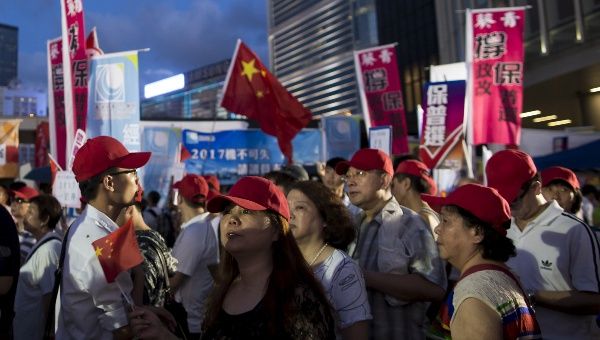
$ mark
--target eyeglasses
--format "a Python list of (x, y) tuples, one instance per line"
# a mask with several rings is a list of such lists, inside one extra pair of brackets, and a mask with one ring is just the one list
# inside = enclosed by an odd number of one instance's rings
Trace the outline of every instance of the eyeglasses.
[(359, 171), (352, 173), (346, 173), (343, 177), (342, 175), (342, 180), (345, 182), (352, 179), (363, 179), (368, 173), (368, 171), (359, 170)]
[(20, 197), (18, 197), (14, 199), (14, 202), (20, 204), (26, 203), (30, 203), (29, 201)]
[(130, 169), (128, 170), (120, 171), (118, 172), (110, 173), (107, 175), (115, 176), (123, 174), (126, 174), (133, 173), (136, 178), (138, 177), (137, 173), (137, 169)]

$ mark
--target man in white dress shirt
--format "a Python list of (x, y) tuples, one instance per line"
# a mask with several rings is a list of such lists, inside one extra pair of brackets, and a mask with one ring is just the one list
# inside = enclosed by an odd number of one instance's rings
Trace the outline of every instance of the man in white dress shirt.
[(131, 337), (129, 330), (126, 309), (123, 302), (122, 291), (126, 294), (131, 294), (132, 284), (130, 275), (120, 275), (114, 283), (107, 283), (102, 269), (92, 246), (92, 242), (116, 230), (118, 226), (115, 221), (119, 213), (124, 207), (133, 204), (138, 187), (138, 179), (136, 169), (146, 164), (150, 157), (150, 152), (130, 153), (118, 140), (107, 136), (98, 136), (87, 141), (76, 154), (73, 165), (73, 170), (83, 197), (88, 204), (82, 213), (71, 226), (66, 239), (67, 245), (61, 284), (61, 304), (56, 339), (127, 339)]

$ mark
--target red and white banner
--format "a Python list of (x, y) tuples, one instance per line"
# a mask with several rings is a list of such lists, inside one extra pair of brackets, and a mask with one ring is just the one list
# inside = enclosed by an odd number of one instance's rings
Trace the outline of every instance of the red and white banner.
[(408, 140), (405, 117), (405, 109), (403, 103), (402, 89), (396, 56), (395, 44), (391, 44), (354, 52), (357, 78), (367, 130), (371, 127), (392, 126), (392, 154), (408, 153)]
[[(86, 51), (86, 40), (84, 32), (84, 23), (83, 0), (61, 0), (62, 36), (63, 45), (62, 52), (64, 67), (64, 90), (66, 141), (66, 150), (71, 150), (76, 129), (81, 129), (85, 131), (86, 127), (87, 107), (87, 97), (88, 93), (87, 84), (88, 65)], [(65, 163), (60, 163), (62, 167)]]
[(40, 122), (36, 128), (35, 147), (35, 154), (34, 165), (36, 168), (48, 165), (49, 140), (49, 126), (48, 122)]
[(516, 145), (520, 144), (521, 123), (520, 114), (522, 110), (524, 50), (524, 42), (523, 38), (525, 15), (524, 7), (466, 10), (466, 17), (466, 57), (468, 68), (468, 80), (467, 121), (469, 125), (469, 142), (474, 145), (490, 143), (510, 145)]
[(66, 124), (64, 98), (64, 79), (62, 51), (62, 38), (57, 38), (48, 41), (48, 94), (49, 116), (50, 138), (50, 149), (52, 154), (61, 167), (66, 167)]

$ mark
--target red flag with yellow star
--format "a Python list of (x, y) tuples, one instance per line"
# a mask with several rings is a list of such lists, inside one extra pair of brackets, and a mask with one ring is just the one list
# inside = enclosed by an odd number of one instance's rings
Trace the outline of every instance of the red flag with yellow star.
[(94, 250), (103, 270), (106, 279), (108, 283), (114, 282), (119, 273), (126, 271), (138, 265), (143, 262), (143, 258), (139, 249), (134, 230), (132, 219), (129, 219), (126, 223), (115, 231), (104, 237), (92, 242)]
[(297, 133), (309, 123), (312, 118), (311, 112), (307, 109), (279, 83), (276, 77), (270, 73), (255, 54), (239, 39), (227, 77), (221, 106), (230, 111), (244, 115), (258, 122), (262, 131), (277, 138), (280, 149), (291, 164), (292, 162), (292, 146), (291, 141)]

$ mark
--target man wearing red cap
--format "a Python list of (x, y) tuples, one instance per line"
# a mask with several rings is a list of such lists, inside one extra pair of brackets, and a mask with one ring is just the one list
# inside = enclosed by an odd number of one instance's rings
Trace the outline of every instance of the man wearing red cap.
[(421, 194), (435, 195), (437, 191), (437, 187), (435, 182), (429, 173), (429, 170), (425, 164), (416, 160), (407, 160), (398, 164), (392, 183), (392, 192), (399, 204), (408, 208), (418, 213), (429, 226), (433, 230), (440, 222), (438, 214), (421, 198)]
[(445, 284), (445, 271), (430, 229), (416, 213), (405, 207), (400, 206), (389, 190), (393, 174), (392, 161), (383, 151), (374, 149), (362, 149), (357, 151), (349, 162), (340, 162), (336, 167), (336, 173), (345, 176), (350, 201), (364, 211), (355, 218), (359, 229), (356, 247), (349, 252), (359, 263), (363, 270), (373, 317), (370, 328), (370, 336), (374, 339), (424, 339), (423, 327), (427, 305), (426, 301), (441, 300), (444, 294)]
[(176, 301), (182, 303), (187, 313), (187, 321), (189, 332), (188, 339), (199, 339), (204, 315), (204, 306), (209, 293), (213, 285), (213, 279), (208, 268), (218, 263), (218, 240), (214, 224), (218, 225), (218, 218), (205, 211), (206, 204), (209, 188), (205, 179), (201, 176), (193, 174), (187, 174), (182, 180), (173, 184), (173, 188), (178, 190), (178, 200), (177, 205), (181, 215), (181, 231), (175, 243), (172, 254), (178, 261), (177, 270), (171, 281), (171, 288), (175, 293)]
[(133, 288), (129, 274), (119, 275), (115, 283), (107, 283), (100, 263), (92, 245), (93, 242), (115, 231), (119, 226), (114, 222), (123, 208), (133, 204), (138, 188), (138, 178), (136, 169), (145, 165), (151, 156), (149, 152), (130, 153), (118, 140), (107, 136), (99, 136), (89, 140), (80, 148), (75, 157), (72, 168), (81, 191), (82, 197), (87, 203), (86, 207), (70, 228), (66, 237), (67, 243), (61, 285), (61, 306), (56, 337), (58, 339), (116, 339), (129, 337), (128, 321), (121, 293), (129, 294)]
[(581, 193), (579, 181), (574, 172), (567, 168), (558, 166), (555, 166), (544, 169), (541, 173), (542, 181), (542, 193), (547, 200), (556, 200), (557, 202), (565, 211), (575, 215), (583, 220), (583, 215), (581, 210), (582, 206), (583, 197)]
[(23, 220), (29, 208), (31, 199), (39, 196), (39, 192), (35, 189), (27, 186), (23, 186), (13, 190), (13, 198), (11, 204), (11, 212), (16, 224), (19, 237), (21, 258), (21, 264), (23, 264), (36, 242), (35, 237), (29, 232), (25, 230)]
[(594, 323), (594, 315), (600, 313), (600, 266), (599, 243), (588, 226), (580, 220), (563, 210), (555, 200), (547, 202), (541, 192), (542, 186), (540, 176), (530, 156), (522, 151), (514, 150), (503, 150), (493, 155), (486, 165), (486, 174), (489, 186), (495, 189), (509, 202), (513, 219), (507, 235), (516, 244), (517, 256), (506, 262), (520, 278), (524, 289), (530, 293), (536, 305), (535, 309), (542, 333), (546, 339), (598, 339), (600, 335), (599, 329)]

